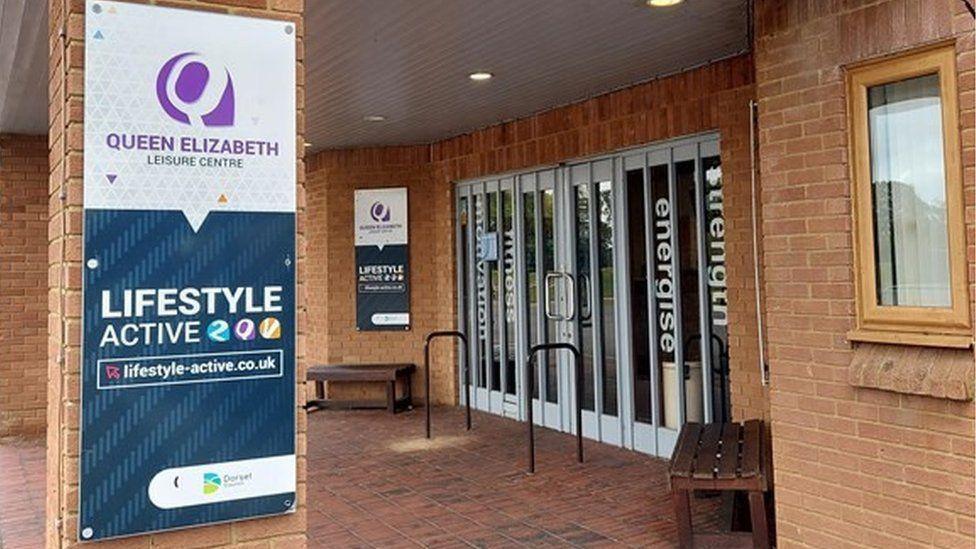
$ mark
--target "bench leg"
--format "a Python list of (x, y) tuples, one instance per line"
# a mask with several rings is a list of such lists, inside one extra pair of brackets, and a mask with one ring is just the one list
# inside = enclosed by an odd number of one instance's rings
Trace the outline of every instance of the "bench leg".
[(320, 381), (315, 381), (315, 387), (316, 397), (319, 399), (324, 399), (325, 397), (324, 386), (324, 382)]
[(753, 535), (753, 544), (756, 549), (770, 549), (770, 541), (769, 528), (767, 520), (767, 512), (765, 502), (765, 494), (761, 491), (750, 491), (748, 497), (749, 497), (750, 511)]
[(690, 491), (682, 489), (672, 489), (672, 497), (677, 525), (677, 529), (679, 545), (682, 549), (691, 549), (693, 545), (690, 500)]
[(408, 410), (413, 408), (412, 389), (412, 382), (411, 377), (408, 373), (404, 378), (405, 383), (406, 387), (407, 408)]
[(390, 413), (395, 414), (396, 412), (396, 382), (393, 380), (387, 382), (387, 386), (386, 390), (387, 394), (387, 408)]

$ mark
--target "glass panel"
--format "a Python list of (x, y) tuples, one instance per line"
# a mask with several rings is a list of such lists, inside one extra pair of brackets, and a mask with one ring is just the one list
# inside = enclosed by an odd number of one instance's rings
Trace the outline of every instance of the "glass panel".
[(703, 418), (702, 368), (699, 297), (699, 280), (697, 216), (695, 189), (695, 160), (674, 163), (677, 194), (678, 234), (678, 248), (680, 271), (681, 309), (680, 313), (684, 369), (685, 422), (701, 422)]
[(591, 272), (589, 211), (590, 205), (590, 187), (588, 183), (575, 186), (576, 247), (577, 285), (577, 312), (580, 349), (583, 359), (582, 367), (583, 387), (583, 409), (594, 410), (593, 334), (592, 303), (592, 279)]
[[(553, 271), (555, 267), (554, 216), (554, 192), (551, 188), (541, 192), (542, 216), (542, 240), (541, 245), (543, 262), (541, 272), (546, 273)], [(554, 354), (552, 359), (545, 359), (544, 363), (546, 391), (546, 402), (558, 403), (558, 376), (556, 359)], [(556, 321), (545, 318), (544, 342), (556, 342)], [(545, 279), (540, 276), (540, 284)]]
[(933, 74), (872, 87), (868, 91), (871, 173), (873, 191), (877, 303), (885, 306), (951, 307), (946, 210), (946, 201), (940, 89), (938, 74)]
[(599, 290), (600, 302), (597, 308), (601, 317), (601, 350), (603, 414), (617, 415), (617, 387), (615, 311), (614, 264), (614, 218), (612, 185), (610, 181), (597, 182), (596, 190), (598, 194), (597, 227), (597, 249), (599, 269)]
[[(525, 262), (525, 287), (527, 308), (526, 313), (526, 330), (528, 345), (530, 347), (538, 343), (538, 336), (537, 323), (541, 312), (539, 308), (539, 285), (536, 258), (535, 195), (534, 191), (523, 194), (523, 223), (524, 231), (523, 251)], [(534, 383), (532, 398), (538, 398), (539, 392), (539, 383)]]
[(648, 274), (645, 227), (644, 176), (642, 168), (626, 171), (625, 178), (627, 189), (627, 220), (629, 239), (628, 255), (631, 279), (629, 283), (631, 295), (630, 315), (632, 326), (632, 335), (631, 352), (633, 368), (633, 385), (635, 420), (646, 423), (652, 423), (651, 403), (650, 354), (649, 339), (647, 278)]
[(674, 251), (674, 234), (672, 218), (673, 204), (668, 190), (669, 168), (667, 164), (651, 166), (649, 170), (649, 185), (653, 228), (652, 256), (654, 304), (652, 315), (655, 325), (657, 336), (655, 343), (659, 361), (657, 365), (660, 382), (658, 398), (660, 417), (664, 418), (663, 425), (675, 430), (678, 426), (677, 391), (677, 381), (675, 365), (677, 347), (676, 334), (676, 324), (675, 277), (673, 265)]
[(489, 268), (489, 263), (487, 259), (489, 253), (486, 236), (486, 224), (485, 197), (482, 193), (474, 196), (475, 225), (476, 267), (477, 319), (477, 325), (478, 343), (480, 358), (476, 373), (477, 385), (482, 388), (486, 387), (486, 362), (491, 353), (488, 340), (490, 303), (487, 280)]
[(499, 194), (495, 192), (489, 192), (488, 199), (487, 235), (490, 243), (488, 247), (493, 249), (492, 253), (487, 262), (489, 274), (489, 304), (494, 310), (491, 316), (493, 327), (491, 333), (491, 351), (488, 356), (490, 361), (490, 390), (500, 390), (501, 382), (500, 378), (502, 351), (500, 347), (502, 340), (502, 330), (504, 329), (503, 310), (499, 305), (500, 285), (500, 275), (498, 267), (498, 208)]
[(516, 351), (516, 296), (515, 259), (514, 208), (514, 194), (512, 190), (503, 190), (501, 194), (502, 206), (502, 222), (504, 285), (504, 338), (505, 392), (515, 395), (516, 390), (516, 365), (515, 361)]
[[(460, 262), (460, 285), (458, 289), (464, 309), (460, 317), (460, 330), (467, 334), (469, 326), (469, 317), (471, 309), (468, 278), (469, 272), (469, 257), (468, 253), (470, 242), (468, 234), (468, 197), (460, 197), (458, 211), (458, 222), (459, 228), (461, 261)], [(459, 356), (459, 368), (467, 368), (470, 363), (467, 356)], [(468, 372), (469, 379), (472, 373)], [(462, 388), (462, 392), (466, 389)]]
[(704, 185), (704, 203), (702, 207), (704, 217), (706, 260), (706, 280), (708, 288), (707, 310), (710, 329), (710, 336), (706, 346), (710, 353), (712, 369), (712, 409), (716, 420), (724, 422), (730, 418), (730, 406), (728, 378), (729, 369), (728, 350), (728, 299), (726, 271), (725, 225), (723, 183), (720, 157), (716, 155), (702, 158), (701, 162)]

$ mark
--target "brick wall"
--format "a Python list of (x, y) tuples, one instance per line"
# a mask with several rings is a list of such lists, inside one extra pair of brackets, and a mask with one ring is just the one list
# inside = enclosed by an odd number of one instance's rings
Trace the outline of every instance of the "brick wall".
[(47, 212), (47, 141), (45, 136), (0, 135), (0, 358), (0, 436), (42, 433), (45, 427), (46, 387), (47, 375), (45, 354), (47, 334), (46, 304)]
[(855, 350), (844, 334), (854, 325), (851, 211), (844, 65), (947, 38), (957, 40), (969, 270), (973, 283), (974, 241), (974, 84), (973, 21), (959, 0), (887, 0), (881, 1), (769, 0), (756, 2), (756, 81), (760, 107), (760, 141), (769, 353), (772, 377), (771, 412), (774, 450), (777, 516), (780, 546), (837, 547), (859, 546), (914, 547), (926, 545), (972, 547), (974, 524), (974, 404), (853, 387), (848, 382), (848, 369)]
[[(49, 0), (50, 59), (49, 64), (49, 143), (50, 173), (48, 191), (48, 360), (46, 544), (48, 548), (77, 546), (79, 388), (82, 232), (84, 56), (84, 2), (77, 0)], [(305, 413), (298, 408), (296, 431), (296, 451), (298, 458), (297, 512), (289, 515), (196, 528), (98, 543), (98, 547), (214, 547), (250, 545), (256, 547), (304, 547), (306, 543), (306, 466)], [(299, 155), (303, 154), (304, 110), (303, 0), (170, 0), (157, 2), (164, 5), (294, 21), (297, 31), (297, 139)], [(296, 304), (298, 317), (296, 406), (303, 403), (306, 338), (305, 277), (306, 270), (304, 164), (300, 156), (297, 161), (298, 187), (297, 281)], [(64, 45), (60, 37), (62, 27), (67, 31)]]
[[(321, 152), (310, 159), (308, 164), (309, 262), (310, 359), (312, 363), (331, 363), (412, 362), (422, 367), (424, 337), (429, 331), (453, 328), (453, 321), (441, 315), (445, 307), (451, 310), (452, 286), (444, 286), (443, 276), (434, 260), (442, 251), (441, 240), (452, 237), (443, 227), (444, 214), (435, 203), (435, 189), (428, 146), (414, 146)], [(385, 331), (357, 332), (353, 204), (355, 190), (379, 187), (408, 187), (411, 329), (405, 332)], [(455, 402), (458, 384), (449, 368), (448, 344), (435, 344), (432, 356), (432, 401), (439, 404)], [(377, 384), (345, 384), (329, 387), (329, 396), (344, 399), (383, 398), (383, 388)], [(415, 401), (422, 402), (423, 378), (419, 371), (413, 379)]]
[[(733, 406), (736, 417), (763, 417), (769, 405), (759, 381), (752, 267), (749, 172), (749, 100), (754, 97), (752, 57), (740, 56), (700, 68), (422, 147), (326, 151), (316, 154), (309, 164), (310, 241), (311, 277), (311, 307), (315, 354), (327, 360), (389, 360), (391, 347), (421, 364), (423, 334), (428, 329), (456, 326), (453, 181), (523, 169), (717, 129), (721, 134), (723, 171), (725, 175)], [(407, 185), (410, 189), (413, 332), (365, 334), (355, 332), (352, 233), (352, 191), (357, 187)], [(456, 370), (452, 358), (435, 353), (432, 367), (435, 402), (457, 401)]]

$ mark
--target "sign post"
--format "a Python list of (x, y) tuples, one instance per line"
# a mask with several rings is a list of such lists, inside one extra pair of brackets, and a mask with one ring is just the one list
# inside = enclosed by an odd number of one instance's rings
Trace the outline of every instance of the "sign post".
[(409, 330), (410, 324), (408, 220), (407, 188), (386, 188), (355, 191), (355, 249), (357, 284), (357, 330)]
[(296, 486), (295, 429), (295, 267), (296, 192), (295, 29), (293, 23), (99, 0), (86, 0), (83, 322), (79, 538), (95, 540), (294, 511)]

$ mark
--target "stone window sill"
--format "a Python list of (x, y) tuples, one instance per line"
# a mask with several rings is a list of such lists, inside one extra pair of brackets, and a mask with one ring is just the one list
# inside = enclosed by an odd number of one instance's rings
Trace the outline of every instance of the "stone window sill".
[(867, 343), (857, 343), (849, 368), (849, 383), (855, 386), (960, 401), (971, 401), (974, 396), (974, 378), (976, 374), (976, 363), (972, 349), (955, 349)]

